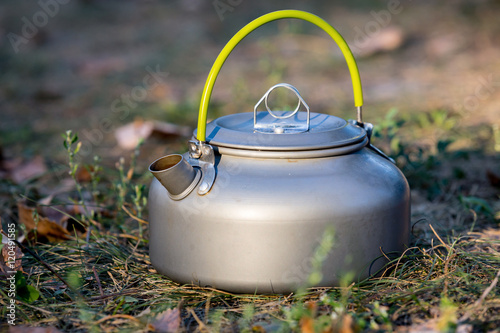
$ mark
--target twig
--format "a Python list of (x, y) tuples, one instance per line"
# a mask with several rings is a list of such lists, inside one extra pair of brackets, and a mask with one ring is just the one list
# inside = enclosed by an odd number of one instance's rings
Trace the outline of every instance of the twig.
[(34, 306), (27, 303), (18, 299), (17, 301), (21, 302), (23, 305), (29, 307), (46, 314), (52, 316), (53, 314), (54, 313), (47, 310), (43, 309), (39, 307)]
[(141, 241), (142, 240), (138, 240), (134, 248), (133, 249), (132, 253), (129, 255), (125, 261), (124, 267), (125, 265), (125, 271), (129, 272), (128, 271), (128, 263), (129, 259), (133, 256), (137, 249)]
[(193, 309), (189, 308), (188, 311), (192, 316), (198, 324), (199, 325), (199, 329), (202, 330), (202, 329), (208, 331), (209, 331), (207, 327), (205, 325), (199, 318), (196, 314)]
[[(96, 280), (99, 290), (101, 297), (105, 296), (104, 295), (101, 283), (98, 275), (94, 265), (93, 267), (92, 265), (93, 272), (96, 279)], [(104, 306), (107, 303), (103, 301)]]
[(132, 235), (124, 234), (117, 234), (116, 237), (127, 238), (133, 239), (136, 240), (140, 240), (140, 238)]
[[(63, 283), (73, 292), (83, 299), (83, 295), (77, 290), (75, 289), (60, 275), (49, 265), (40, 257), (35, 253), (28, 248), (26, 247), (16, 240), (13, 240), (18, 246), (29, 253), (39, 262), (43, 265), (52, 273)], [(69, 294), (68, 296), (73, 300)]]
[(429, 226), (433, 232), (434, 234), (443, 245), (449, 250), (450, 250), (450, 246), (445, 243), (437, 233), (431, 224), (429, 224)]
[[(399, 267), (400, 262), (407, 252), (414, 249), (418, 249), (418, 247), (410, 247), (405, 250), (398, 259), (398, 260), (394, 268), (394, 277), (396, 280), (396, 276), (398, 265)], [(383, 276), (379, 278), (381, 279), (380, 280), (384, 277)]]
[(133, 219), (141, 223), (145, 224), (149, 224), (148, 221), (146, 221), (135, 216), (124, 206), (126, 205), (122, 205), (122, 209), (127, 213), (127, 215)]
[[(475, 308), (481, 305), (484, 300), (497, 284), (499, 280), (500, 276), (500, 270), (498, 270), (496, 275), (489, 287), (484, 290), (484, 291), (478, 300), (473, 304), (472, 308)], [(461, 323), (465, 321), (470, 318), (471, 314), (471, 310), (469, 310), (459, 319), (458, 323)]]
[(117, 282), (114, 277), (110, 271), (107, 271), (108, 274), (111, 278), (117, 290), (120, 289)]
[(207, 324), (208, 322), (209, 313), (211, 300), (212, 295), (209, 295), (206, 302), (205, 307), (205, 312), (204, 323)]
[(96, 322), (96, 324), (100, 324), (105, 321), (116, 318), (129, 319), (138, 322), (140, 320), (130, 315), (122, 314), (113, 314), (115, 315), (110, 315), (103, 318), (102, 318)]
[(390, 262), (391, 261), (388, 257), (383, 250), (381, 246), (380, 245), (379, 249), (383, 256)]
[(480, 306), (489, 293), (491, 292), (498, 282), (500, 275), (500, 271), (499, 269), (495, 277), (489, 287), (486, 289), (485, 290), (481, 296), (474, 304), (474, 306)]

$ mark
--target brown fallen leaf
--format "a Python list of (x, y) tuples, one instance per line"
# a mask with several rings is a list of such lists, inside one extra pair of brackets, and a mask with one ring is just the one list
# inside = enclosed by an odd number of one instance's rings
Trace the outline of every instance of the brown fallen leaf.
[(191, 136), (191, 128), (184, 126), (180, 126), (164, 122), (154, 121), (146, 121), (138, 119), (133, 122), (118, 128), (115, 132), (115, 137), (120, 147), (124, 149), (134, 149), (138, 144), (140, 140), (145, 140), (153, 134), (157, 134), (165, 136)]
[(139, 313), (140, 314), (136, 315), (136, 319), (137, 318), (147, 315), (151, 313), (151, 308), (148, 306), (149, 307)]
[(184, 136), (184, 137), (193, 135), (192, 134), (192, 129), (188, 126), (181, 126), (165, 122), (155, 121), (154, 120), (153, 134), (158, 134), (166, 136)]
[(42, 156), (36, 156), (31, 160), (27, 162), (22, 162), (16, 161), (16, 163), (8, 164), (10, 163), (4, 163), (9, 172), (10, 176), (14, 182), (19, 184), (27, 181), (33, 178), (41, 175), (47, 171), (47, 167)]
[(19, 271), (23, 271), (22, 264), (22, 260), (23, 254), (19, 247), (13, 242), (9, 239), (7, 234), (1, 229), (1, 219), (0, 222), (0, 231), (2, 235), (2, 242), (3, 246), (0, 252), (0, 272), (4, 274), (8, 274), (12, 272)]
[(181, 321), (180, 312), (181, 311), (177, 308), (173, 309), (169, 309), (157, 315), (155, 321), (151, 324), (157, 332), (165, 332), (169, 333), (171, 332), (175, 332), (179, 329)]
[(76, 174), (76, 178), (79, 183), (87, 183), (91, 181), (92, 179), (90, 171), (94, 168), (90, 167), (89, 166), (90, 170), (86, 167), (80, 167), (79, 169), (78, 167)]
[(39, 327), (21, 326), (15, 325), (17, 326), (10, 326), (8, 332), (11, 333), (61, 333), (61, 331), (54, 327)]
[(115, 137), (117, 141), (119, 146), (124, 149), (134, 149), (138, 144), (141, 139), (146, 139), (152, 134), (154, 125), (153, 126), (153, 122), (149, 121), (136, 120), (136, 121), (120, 127), (115, 131)]
[(372, 35), (367, 35), (364, 39), (359, 41), (353, 45), (353, 52), (355, 52), (357, 56), (362, 57), (368, 57), (375, 54), (396, 50), (402, 46), (405, 40), (405, 35), (403, 31), (400, 27), (394, 26), (389, 26), (384, 28), (377, 32)]
[(71, 234), (64, 228), (60, 225), (46, 217), (41, 216), (39, 215), (37, 223), (34, 218), (35, 208), (28, 207), (24, 203), (20, 201), (17, 206), (18, 206), (19, 216), (19, 223), (25, 225), (26, 229), (28, 235), (32, 235), (36, 229), (37, 238), (46, 238), (48, 242), (57, 242), (70, 239)]

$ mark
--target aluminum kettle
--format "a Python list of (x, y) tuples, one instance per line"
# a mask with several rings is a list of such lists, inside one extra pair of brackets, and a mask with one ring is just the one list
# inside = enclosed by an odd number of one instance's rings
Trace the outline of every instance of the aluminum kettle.
[[(350, 49), (340, 34), (324, 20), (310, 13), (294, 10), (284, 10), (263, 15), (242, 28), (225, 46), (217, 58), (207, 78), (200, 104), (198, 127), (186, 153), (165, 156), (153, 162), (149, 167), (155, 178), (151, 185), (149, 195), (150, 234), (150, 259), (157, 271), (178, 282), (244, 293), (289, 293), (306, 284), (315, 264), (314, 254), (326, 231), (334, 230), (333, 246), (327, 251), (320, 265), (319, 279), (312, 286), (336, 286), (345, 273), (355, 273), (356, 279), (363, 279), (382, 268), (389, 253), (401, 253), (408, 244), (410, 217), (410, 190), (405, 177), (390, 159), (370, 143), (373, 125), (362, 122), (363, 96), (358, 68)], [(207, 111), (214, 83), (224, 62), (235, 46), (254, 29), (268, 22), (287, 18), (301, 19), (319, 26), (337, 43), (345, 57), (352, 79), (357, 119), (348, 121), (331, 115), (312, 112), (296, 88), (288, 84), (279, 84), (269, 89), (251, 111), (221, 117), (207, 124)], [(288, 112), (269, 109), (268, 96), (275, 89), (290, 89), (298, 98), (296, 109)]]

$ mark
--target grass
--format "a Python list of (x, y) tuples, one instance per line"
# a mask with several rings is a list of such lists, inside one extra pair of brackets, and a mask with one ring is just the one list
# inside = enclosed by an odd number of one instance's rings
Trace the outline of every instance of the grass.
[[(137, 161), (138, 149), (128, 158), (119, 160), (115, 166), (102, 166), (98, 158), (88, 165), (78, 161), (78, 139), (71, 131), (65, 134), (65, 147), (70, 161), (64, 175), (50, 173), (44, 177), (50, 182), (62, 182), (69, 169), (75, 185), (72, 190), (58, 195), (46, 206), (63, 211), (68, 204), (81, 209), (70, 212), (73, 227), (82, 223), (84, 230), (74, 227), (70, 241), (46, 242), (31, 230), (22, 246), (24, 254), (22, 262), (25, 281), (18, 286), (17, 313), (18, 323), (30, 326), (52, 326), (64, 331), (129, 331), (133, 332), (160, 331), (169, 325), (178, 325), (180, 331), (220, 331), (235, 332), (297, 331), (309, 332), (422, 331), (426, 329), (451, 333), (457, 330), (492, 331), (500, 327), (500, 289), (497, 284), (500, 273), (500, 234), (494, 212), (499, 211), (498, 191), (474, 192), (474, 180), (466, 167), (477, 163), (477, 159), (499, 161), (491, 154), (494, 143), (494, 132), (484, 141), (469, 140), (468, 149), (452, 149), (453, 144), (465, 137), (466, 129), (455, 130), (459, 117), (438, 109), (423, 116), (400, 118), (395, 110), (380, 120), (375, 141), (396, 159), (409, 180), (415, 195), (427, 198), (425, 202), (438, 208), (428, 211), (414, 207), (411, 246), (399, 257), (391, 261), (379, 275), (363, 281), (355, 281), (347, 274), (339, 288), (303, 288), (289, 295), (243, 295), (189, 285), (180, 285), (157, 273), (149, 262), (147, 230), (146, 185), (150, 180)], [(35, 190), (42, 180), (20, 186), (3, 179), (0, 184), (2, 207), (15, 211), (16, 200), (23, 199), (40, 210), (45, 204), (40, 204), (41, 194)], [(1, 317), (6, 319), (7, 283), (3, 278), (0, 282)], [(414, 138), (424, 134), (432, 143), (414, 143)], [(18, 220), (15, 214), (3, 214), (4, 223)], [(464, 173), (450, 171), (458, 160)], [(81, 174), (85, 168), (91, 177), (84, 181)]]

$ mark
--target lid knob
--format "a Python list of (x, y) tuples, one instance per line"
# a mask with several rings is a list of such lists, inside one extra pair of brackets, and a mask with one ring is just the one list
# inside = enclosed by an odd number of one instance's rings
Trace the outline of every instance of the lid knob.
[[(279, 83), (270, 88), (257, 103), (254, 107), (254, 130), (263, 133), (287, 134), (307, 132), (310, 126), (310, 111), (309, 107), (295, 87), (287, 83)], [(271, 92), (278, 87), (282, 87), (290, 90), (295, 93), (298, 99), (298, 103), (294, 111), (281, 111), (271, 110), (269, 106), (268, 99)], [(263, 101), (267, 112), (273, 117), (259, 117), (258, 109)], [(301, 105), (304, 107), (306, 112), (307, 112), (306, 119), (300, 119), (302, 114), (298, 113)]]

